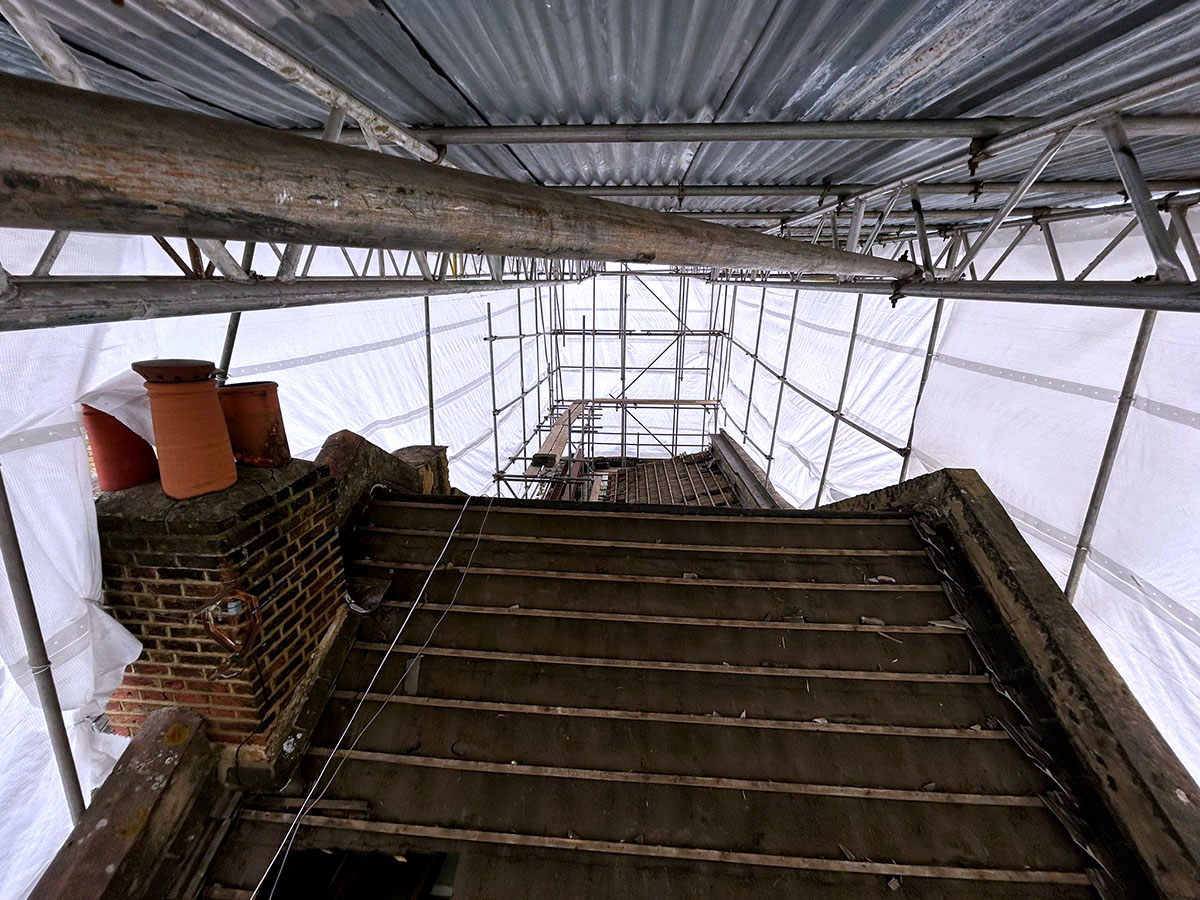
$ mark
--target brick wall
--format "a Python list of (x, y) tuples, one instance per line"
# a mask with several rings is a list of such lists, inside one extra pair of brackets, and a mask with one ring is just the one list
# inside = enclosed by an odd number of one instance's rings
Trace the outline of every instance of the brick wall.
[[(181, 502), (166, 497), (155, 483), (100, 497), (97, 506), (106, 609), (144, 643), (144, 653), (130, 668), (106, 710), (115, 732), (134, 734), (147, 714), (160, 707), (184, 705), (204, 715), (210, 739), (261, 745), (309, 672), (320, 644), (340, 611), (346, 588), (335, 518), (336, 483), (326, 469), (300, 459), (281, 469), (239, 468), (239, 482), (228, 490)], [(245, 653), (234, 653), (212, 632), (214, 628), (239, 644), (254, 632), (255, 602), (262, 622)], [(220, 615), (231, 598), (241, 598), (241, 611), (234, 615)]]

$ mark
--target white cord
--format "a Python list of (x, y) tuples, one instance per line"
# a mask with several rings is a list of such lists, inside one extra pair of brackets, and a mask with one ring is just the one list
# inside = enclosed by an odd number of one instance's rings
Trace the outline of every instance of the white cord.
[[(469, 495), (449, 533), (442, 549), (430, 570), (413, 604), (401, 625), (360, 698), (334, 748), (335, 753), (342, 745), (365, 701), (366, 695), (370, 692), (387, 662), (392, 651), (399, 642), (402, 633), (418, 607), (433, 576), (450, 545), (464, 515), (472, 499)], [(250, 900), (255, 900), (273, 867), (282, 854), (289, 852), (302, 819), (312, 807), (311, 801), (321, 780), (335, 757), (332, 753), (323, 766), (285, 834), (283, 840), (251, 894)], [(271, 890), (271, 898), (279, 880), (278, 874)]]
[[(413, 666), (418, 662), (429, 645), (437, 629), (455, 605), (457, 597), (466, 579), (482, 537), (484, 527), (494, 498), (489, 497), (487, 507), (466, 566), (462, 569), (459, 581), (448, 605), (434, 624), (420, 649), (412, 657), (380, 706), (355, 737), (346, 753), (353, 751), (362, 737), (387, 706), (387, 704), (400, 688)], [(344, 765), (347, 757), (343, 755), (337, 767), (316, 799), (309, 805), (310, 809), (321, 801)]]
[[(407, 625), (423, 599), (429, 584), (450, 545), (472, 498), (468, 497), (423, 585), (366, 688), (362, 691), (358, 702), (338, 740), (326, 760), (277, 850), (251, 895), (250, 900), (254, 900), (278, 859), (279, 865), (268, 899), (272, 900), (304, 816), (321, 802), (343, 767), (347, 757), (341, 756), (335, 769), (317, 796), (313, 796), (330, 765), (338, 755), (344, 741), (375, 683), (399, 641)], [(471, 566), (482, 538), (483, 532), (494, 498), (489, 496), (472, 551), (449, 603), (431, 629), (420, 650), (411, 658), (384, 701), (379, 704), (379, 708), (356, 734), (347, 752), (353, 751), (363, 736), (387, 706), (431, 641), (437, 629), (453, 607)]]

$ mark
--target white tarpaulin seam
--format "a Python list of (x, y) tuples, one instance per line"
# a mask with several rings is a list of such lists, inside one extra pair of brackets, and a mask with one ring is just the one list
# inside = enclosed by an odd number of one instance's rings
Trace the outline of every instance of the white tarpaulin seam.
[[(461, 450), (456, 452), (449, 457), (449, 461), (457, 461), (476, 449), (493, 435), (493, 428), (487, 428), (474, 438), (471, 439)], [(511, 406), (498, 415), (496, 422), (497, 426), (504, 422), (520, 408), (517, 406)]]
[(1200, 648), (1200, 618), (1154, 585), (1134, 573), (1127, 567), (1093, 547), (1089, 552), (1085, 564), (1111, 585), (1117, 588), (1172, 627), (1175, 631), (1195, 645)]
[[(934, 356), (935, 360), (958, 368), (1068, 394), (1072, 394), (1114, 403), (1119, 399), (1119, 391), (1087, 384), (1060, 379), (974, 361), (938, 352)], [(1150, 415), (1200, 429), (1200, 413), (1185, 408), (1150, 400), (1141, 396), (1135, 398), (1135, 406)], [(923, 357), (927, 351), (921, 348), (916, 348), (880, 339), (860, 332), (856, 337), (856, 342), (916, 357)], [(798, 319), (795, 326), (849, 339), (851, 332)], [(787, 322), (788, 317), (786, 313), (768, 308), (766, 313)]]
[(1035, 374), (1023, 371), (965, 359), (941, 353), (935, 353), (935, 360), (954, 367), (994, 377), (1017, 382), (1061, 393), (1083, 396), (1100, 401), (1115, 403), (1119, 398), (1119, 391), (1087, 384)]
[[(1179, 673), (1164, 665), (1161, 659), (1147, 652), (1139, 645), (1132, 643), (1126, 645), (1126, 650), (1132, 650), (1149, 667), (1159, 676), (1168, 681), (1173, 689), (1177, 690), (1191, 698), (1196, 705), (1200, 705), (1200, 693), (1196, 689), (1193, 683), (1179, 677)], [(1121, 628), (1120, 624), (1111, 622), (1110, 618), (1105, 612), (1089, 607), (1083, 617), (1087, 623), (1088, 619), (1096, 619), (1101, 622), (1110, 630), (1119, 632)]]
[[(1119, 391), (1078, 382), (1055, 378), (970, 360), (938, 352), (934, 356), (935, 360), (958, 368), (1064, 393), (1077, 395), (1114, 403), (1119, 399)], [(1135, 398), (1135, 406), (1150, 415), (1200, 429), (1200, 412), (1140, 397)], [(923, 357), (927, 350), (880, 339), (860, 332), (855, 337), (856, 342), (916, 357)], [(806, 321), (798, 318), (795, 323), (798, 328), (850, 339), (851, 331)], [(767, 306), (764, 313), (782, 321), (788, 321), (789, 313)]]
[[(366, 425), (356, 426), (358, 436), (368, 439), (380, 430), (398, 425), (405, 424), (427, 417), (428, 413), (428, 406), (421, 406), (390, 418), (376, 420)], [(312, 447), (301, 451), (297, 451), (294, 455), (305, 459), (315, 457), (320, 451), (322, 447)]]
[(82, 433), (78, 423), (69, 423), (34, 427), (11, 433), (0, 440), (0, 453), (7, 453), (22, 450), (27, 450), (61, 441), (80, 437)]
[[(1087, 565), (1106, 580), (1196, 646), (1200, 648), (1200, 617), (1145, 579), (1136, 575), (1131, 569), (1092, 547), (1089, 551)], [(1040, 539), (1048, 539), (1069, 552), (1074, 552), (1079, 537), (1058, 528), (1006, 501), (1000, 501), (1015, 523), (1036, 533)], [(946, 468), (943, 464), (924, 453), (913, 451), (932, 470)]]
[[(961, 369), (1021, 383), (1061, 393), (1076, 395), (1115, 404), (1120, 396), (1120, 391), (1031, 373), (968, 360), (936, 352), (935, 360)], [(1148, 399), (1142, 396), (1135, 396), (1134, 407), (1154, 417), (1200, 429), (1200, 413), (1181, 407)]]
[(1153, 401), (1141, 396), (1135, 396), (1133, 407), (1153, 417), (1168, 421), (1174, 422), (1200, 430), (1200, 413), (1189, 409), (1157, 401)]
[(377, 351), (403, 345), (424, 338), (424, 332), (421, 331), (382, 341), (342, 348), (317, 354), (313, 354), (244, 367), (232, 367), (228, 373), (231, 378), (269, 373)]
[[(351, 346), (332, 351), (280, 360), (252, 366), (232, 367), (229, 373), (230, 377), (239, 377), (289, 369), (381, 350), (410, 343), (424, 338), (425, 334), (424, 329), (387, 340)], [(431, 327), (430, 334), (435, 335), (451, 332), (486, 322), (488, 318), (484, 315), (447, 324)]]
[[(855, 336), (856, 343), (863, 343), (883, 349), (914, 356), (923, 357), (927, 349), (923, 347), (914, 347), (889, 341), (866, 334), (860, 330)], [(797, 318), (796, 326), (812, 331), (845, 338), (848, 342), (851, 335), (851, 331), (830, 326), (822, 325)], [(790, 315), (782, 311), (767, 307), (764, 313), (785, 322), (789, 321)]]
[[(379, 431), (398, 424), (406, 424), (428, 415), (428, 404), (408, 410), (396, 416), (378, 419), (366, 424), (355, 426), (360, 437), (368, 438)], [(467, 396), (473, 391), (490, 382), (492, 375), (490, 371), (474, 379), (443, 395), (435, 395), (435, 407), (452, 402)], [(515, 353), (501, 363), (497, 363), (495, 372), (497, 377), (506, 369), (519, 360), (519, 354)], [(320, 451), (321, 447), (312, 447), (294, 454), (302, 458), (314, 456)], [(460, 453), (449, 458), (454, 462), (464, 454)]]

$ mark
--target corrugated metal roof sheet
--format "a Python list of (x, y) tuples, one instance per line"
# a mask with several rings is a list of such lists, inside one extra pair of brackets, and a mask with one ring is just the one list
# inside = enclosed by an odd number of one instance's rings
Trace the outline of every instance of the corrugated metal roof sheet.
[[(210, 115), (228, 115), (222, 109), (198, 102), (170, 85), (144, 77), (134, 72), (114, 66), (84, 53), (79, 53), (80, 61), (99, 89), (107, 93), (117, 94), (146, 102), (186, 109)], [(7, 23), (0, 19), (0, 69), (6, 73), (44, 80), (51, 80), (43, 64), (23, 40)]]
[[(1200, 4), (1151, 0), (913, 0), (750, 3), (735, 0), (501, 0), (258, 0), (234, 4), (260, 31), (402, 123), (471, 125), (810, 120), (1054, 114), (1174, 71), (1200, 65)], [(89, 0), (44, 0), (39, 6), (107, 92), (281, 127), (318, 128), (327, 113), (322, 104), (256, 63), (148, 0), (108, 3)], [(514, 179), (556, 184), (808, 184), (881, 181), (961, 146), (965, 165), (966, 141), (954, 141), (454, 146), (449, 157), (461, 166)], [(1136, 138), (1140, 161), (1150, 177), (1200, 177), (1200, 138)], [(1106, 149), (1097, 139), (1077, 137), (1057, 156), (1044, 177), (1111, 180), (1116, 176)], [(748, 198), (686, 199), (687, 209), (804, 209), (816, 199)], [(0, 29), (0, 69), (46, 77), (28, 49), (7, 27)], [(1040, 148), (1029, 147), (983, 163), (979, 177), (1015, 181)], [(1200, 112), (1200, 94), (1175, 95), (1146, 109), (1155, 112)], [(940, 196), (927, 201), (930, 208), (970, 208), (973, 198)], [(628, 201), (665, 210), (679, 205), (672, 197)]]
[[(819, 3), (796, 9), (763, 44), (761, 71), (746, 76), (742, 93), (731, 98), (721, 120), (793, 120), (945, 117), (965, 115), (1051, 115), (1149, 81), (1156, 76), (1200, 65), (1200, 18), (1196, 4), (1129, 2), (1083, 3), (1064, 0), (977, 0), (970, 2), (921, 2), (873, 4), (865, 14), (860, 4)], [(787, 183), (868, 182), (886, 179), (941, 156), (957, 144), (963, 148), (965, 179), (966, 141), (862, 142), (838, 141), (801, 144), (705, 144), (689, 174), (692, 183)], [(1045, 178), (1112, 179), (1115, 174), (1108, 152), (1095, 141), (1076, 138), (1059, 154)], [(1136, 144), (1148, 175), (1196, 173), (1196, 141), (1177, 141), (1178, 153), (1163, 153), (1164, 140)], [(978, 174), (995, 181), (1021, 176), (1041, 147), (1032, 146), (984, 163)], [(1194, 95), (1159, 104), (1154, 111), (1193, 111), (1200, 108), (1200, 98)], [(810, 28), (806, 10), (828, 10), (819, 27)]]
[[(647, 0), (612, 2), (602, 0), (530, 3), (525, 0), (502, 0), (481, 4), (466, 0), (385, 0), (418, 37), (429, 53), (440, 60), (459, 86), (482, 108), (491, 124), (572, 124), (712, 121), (725, 94), (733, 87), (771, 12), (772, 4), (716, 0)], [(698, 144), (523, 145), (513, 149), (544, 183), (667, 183), (684, 177)]]

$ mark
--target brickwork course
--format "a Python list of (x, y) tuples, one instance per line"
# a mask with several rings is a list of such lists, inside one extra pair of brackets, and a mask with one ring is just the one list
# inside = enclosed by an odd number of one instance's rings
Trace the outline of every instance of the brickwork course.
[[(114, 731), (131, 736), (154, 708), (187, 705), (205, 717), (210, 739), (226, 742), (264, 744), (274, 721), (299, 685), (347, 592), (335, 515), (336, 484), (327, 469), (299, 459), (280, 469), (239, 468), (239, 483), (224, 492), (184, 501), (168, 499), (155, 483), (100, 497), (97, 507), (104, 580), (104, 608), (143, 642), (144, 653), (129, 669), (106, 709)], [(224, 633), (236, 645), (250, 637), (248, 649), (236, 655), (213, 631)], [(230, 599), (241, 599), (241, 612), (225, 617), (215, 613)], [(255, 635), (254, 604), (262, 618)]]

